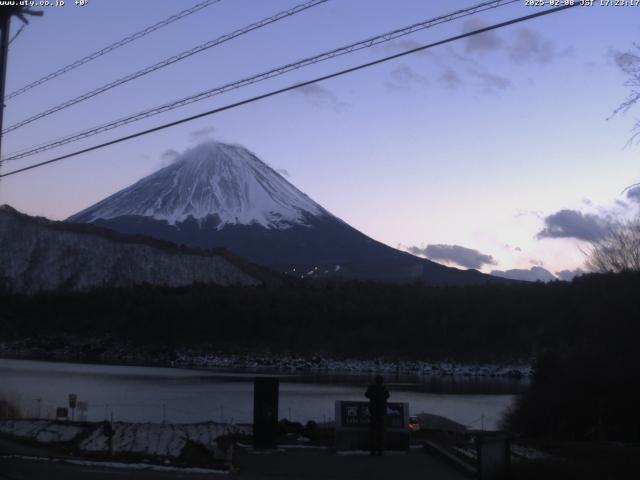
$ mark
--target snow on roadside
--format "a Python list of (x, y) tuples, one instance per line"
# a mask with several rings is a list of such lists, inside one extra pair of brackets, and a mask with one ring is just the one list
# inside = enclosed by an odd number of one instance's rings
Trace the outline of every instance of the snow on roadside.
[[(512, 461), (516, 462), (526, 460), (541, 460), (554, 458), (553, 456), (532, 447), (512, 443), (510, 448)], [(474, 461), (477, 461), (477, 449), (470, 447), (455, 447), (451, 447), (460, 454)]]
[[(115, 422), (113, 426), (112, 448), (114, 454), (133, 454), (167, 458), (178, 458), (189, 441), (202, 445), (212, 452), (216, 452), (216, 438), (226, 434), (251, 434), (251, 427), (210, 422), (197, 424), (164, 424)], [(34, 441), (42, 444), (79, 442), (78, 451), (86, 453), (109, 453), (109, 439), (105, 434), (104, 425), (97, 423), (81, 425), (45, 420), (2, 420), (0, 424), (0, 434), (8, 435), (16, 438)]]
[[(370, 450), (345, 450), (343, 451), (335, 451), (336, 455), (343, 456), (370, 456), (371, 454)], [(384, 455), (388, 456), (389, 455), (406, 455), (408, 451), (390, 450), (385, 450)]]
[(132, 470), (145, 470), (171, 472), (210, 474), (229, 474), (228, 470), (215, 469), (198, 467), (178, 467), (158, 465), (143, 463), (104, 462), (79, 460), (65, 460), (65, 463), (87, 466)]
[(83, 432), (83, 427), (69, 424), (55, 422), (47, 420), (5, 420), (0, 422), (0, 433), (13, 436), (18, 438), (34, 440), (41, 443), (66, 443), (75, 440), (79, 434)]
[(13, 459), (31, 461), (74, 464), (76, 465), (129, 470), (145, 470), (169, 472), (191, 473), (210, 474), (220, 474), (225, 475), (229, 473), (229, 470), (214, 469), (199, 467), (178, 467), (145, 463), (131, 463), (119, 462), (97, 461), (70, 459), (65, 459), (19, 455), (12, 454), (10, 455), (0, 455), (1, 459)]
[[(217, 423), (183, 424), (126, 423), (118, 422), (113, 424), (112, 448), (114, 454), (123, 453), (175, 458), (179, 457), (188, 440), (202, 445), (213, 451), (215, 447), (215, 440), (220, 436), (230, 433), (247, 433), (240, 427)], [(102, 426), (93, 431), (80, 445), (80, 450), (89, 453), (107, 453), (109, 449), (109, 439), (105, 434)]]
[(555, 458), (551, 455), (532, 447), (514, 444), (511, 447), (512, 458), (513, 456), (515, 460), (542, 460)]
[(454, 450), (465, 457), (471, 460), (476, 461), (477, 459), (477, 452), (474, 448), (466, 447), (460, 447), (454, 446), (453, 449)]

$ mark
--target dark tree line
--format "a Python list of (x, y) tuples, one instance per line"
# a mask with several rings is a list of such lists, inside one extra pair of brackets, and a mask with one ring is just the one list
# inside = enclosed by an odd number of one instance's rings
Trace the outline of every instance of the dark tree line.
[(263, 348), (291, 352), (329, 352), (334, 354), (363, 356), (380, 355), (407, 358), (450, 358), (462, 360), (484, 360), (528, 357), (544, 350), (563, 350), (582, 342), (605, 343), (613, 349), (640, 333), (635, 318), (640, 318), (640, 275), (631, 273), (618, 275), (592, 275), (567, 283), (474, 286), (466, 287), (426, 287), (419, 285), (387, 285), (371, 283), (314, 283), (291, 281), (276, 287), (229, 288), (201, 285), (174, 289), (142, 285), (131, 289), (104, 289), (83, 293), (57, 292), (33, 296), (1, 296), (0, 301), (0, 339), (32, 337), (62, 333), (84, 336), (111, 335), (146, 343), (157, 343), (170, 346), (208, 344), (221, 348)]
[(175, 289), (147, 286), (125, 289), (102, 289), (84, 293), (54, 292), (31, 297), (0, 295), (0, 340), (50, 338), (62, 333), (79, 337), (108, 336), (170, 351), (174, 347), (203, 346), (224, 351), (267, 350), (311, 356), (315, 353), (361, 357), (382, 356), (391, 359), (452, 359), (462, 361), (486, 361), (537, 357), (536, 373), (531, 390), (521, 398), (507, 419), (508, 428), (527, 434), (574, 439), (609, 439), (640, 440), (640, 413), (638, 345), (640, 341), (640, 273), (627, 272), (618, 274), (596, 274), (577, 278), (571, 283), (492, 285), (461, 287), (427, 287), (420, 285), (386, 285), (371, 283), (312, 283), (286, 279), (277, 286), (230, 288), (201, 285)]

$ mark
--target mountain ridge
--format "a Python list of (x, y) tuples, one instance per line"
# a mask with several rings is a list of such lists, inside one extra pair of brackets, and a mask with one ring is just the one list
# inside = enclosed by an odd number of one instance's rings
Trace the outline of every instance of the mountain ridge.
[(508, 281), (473, 270), (459, 270), (397, 250), (367, 236), (329, 212), (298, 189), (244, 147), (209, 141), (187, 150), (169, 165), (70, 217), (67, 221), (91, 223), (128, 234), (142, 234), (176, 243), (205, 249), (223, 247), (241, 257), (276, 271), (303, 277), (341, 277), (388, 282), (422, 282), (433, 285), (470, 284)]
[(51, 290), (85, 290), (100, 287), (124, 287), (142, 284), (147, 284), (177, 287), (190, 285), (197, 282), (230, 285), (256, 286), (265, 283), (258, 268), (242, 262), (223, 251), (204, 251), (177, 245), (144, 236), (130, 236), (91, 225), (52, 221), (41, 217), (34, 217), (21, 213), (7, 205), (1, 205), (0, 210), (0, 285), (7, 292), (31, 294)]

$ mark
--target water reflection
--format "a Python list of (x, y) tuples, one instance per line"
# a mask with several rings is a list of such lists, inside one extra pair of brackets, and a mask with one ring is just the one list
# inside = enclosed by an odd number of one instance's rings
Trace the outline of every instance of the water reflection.
[[(68, 393), (77, 393), (80, 399), (89, 403), (88, 420), (101, 420), (113, 413), (116, 420), (130, 421), (173, 422), (223, 421), (250, 422), (252, 413), (253, 377), (267, 373), (238, 372), (81, 364), (0, 359), (0, 393), (13, 397), (28, 416), (51, 415), (57, 406), (66, 406)], [(528, 381), (511, 379), (472, 377), (440, 377), (412, 375), (391, 375), (385, 379), (389, 386), (393, 401), (409, 402), (412, 413), (427, 412), (445, 416), (464, 424), (473, 424), (482, 418), (486, 428), (494, 428), (502, 412), (512, 402), (514, 395), (527, 389)], [(287, 417), (300, 421), (314, 420), (324, 421), (334, 417), (334, 400), (363, 400), (364, 387), (370, 382), (370, 375), (334, 374), (280, 374), (280, 417)]]

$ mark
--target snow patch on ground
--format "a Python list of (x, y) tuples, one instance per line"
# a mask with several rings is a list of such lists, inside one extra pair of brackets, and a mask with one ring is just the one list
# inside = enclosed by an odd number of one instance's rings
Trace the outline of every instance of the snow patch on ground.
[(6, 420), (0, 422), (0, 433), (23, 439), (27, 439), (36, 441), (40, 443), (67, 443), (74, 440), (84, 431), (83, 427), (62, 423), (54, 422), (46, 420)]
[(212, 469), (197, 467), (178, 467), (166, 466), (142, 463), (105, 462), (79, 460), (65, 460), (65, 463), (88, 466), (92, 466), (110, 468), (132, 470), (143, 470), (162, 471), (188, 473), (215, 474), (228, 474), (229, 470)]
[(512, 458), (513, 456), (515, 460), (544, 460), (551, 459), (554, 457), (552, 455), (531, 447), (520, 445), (515, 445), (514, 443), (511, 447)]
[(78, 465), (130, 470), (144, 470), (187, 473), (214, 474), (228, 474), (230, 470), (213, 469), (197, 467), (178, 467), (141, 463), (106, 462), (71, 459), (66, 459), (39, 457), (20, 455), (0, 455), (0, 458), (7, 459), (13, 459), (30, 461), (53, 462), (59, 462)]
[(278, 448), (285, 449), (299, 449), (306, 450), (304, 449), (315, 450), (328, 450), (331, 448), (327, 446), (317, 445), (306, 445), (296, 444), (292, 444), (290, 445), (280, 445), (280, 447)]
[[(372, 453), (368, 450), (347, 450), (345, 451), (337, 451), (336, 454), (342, 456), (368, 456)], [(405, 451), (394, 451), (386, 450), (384, 453), (385, 456), (390, 455), (404, 455), (408, 453)]]
[[(113, 424), (113, 433), (112, 442), (113, 454), (128, 453), (173, 458), (179, 457), (187, 442), (191, 441), (202, 445), (214, 452), (216, 438), (223, 435), (233, 433), (248, 433), (245, 428), (218, 423), (184, 424), (164, 424), (144, 423), (140, 424), (117, 422)], [(87, 453), (109, 453), (109, 439), (104, 433), (104, 428), (98, 428), (80, 444), (80, 450)]]
[[(532, 447), (520, 445), (521, 444), (511, 444), (511, 459), (515, 462), (526, 460), (543, 460), (552, 459), (553, 456)], [(477, 459), (477, 450), (472, 447), (460, 447), (454, 446), (453, 449), (461, 455), (475, 462)]]
[(453, 449), (454, 450), (465, 457), (475, 461), (477, 460), (477, 453), (476, 449), (468, 447), (469, 448), (458, 447), (454, 446)]
[[(131, 454), (165, 458), (179, 458), (188, 441), (204, 446), (214, 454), (225, 455), (217, 448), (216, 439), (221, 436), (230, 434), (251, 435), (251, 426), (240, 426), (211, 422), (195, 424), (166, 424), (117, 422), (113, 424), (112, 454)], [(110, 449), (110, 440), (105, 434), (105, 425), (96, 423), (79, 425), (47, 420), (0, 420), (0, 433), (20, 439), (29, 440), (44, 444), (78, 442), (76, 446), (79, 452), (91, 454), (108, 454)]]

